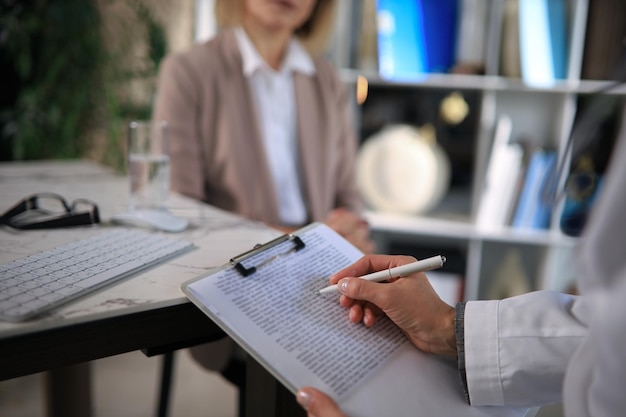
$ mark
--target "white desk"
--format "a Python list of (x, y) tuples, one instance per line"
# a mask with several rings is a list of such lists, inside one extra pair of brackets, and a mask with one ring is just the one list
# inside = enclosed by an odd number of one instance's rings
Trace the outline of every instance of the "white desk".
[[(169, 204), (173, 212), (189, 219), (190, 227), (185, 232), (170, 235), (194, 242), (196, 248), (163, 264), (123, 280), (60, 308), (42, 317), (22, 323), (0, 322), (0, 380), (53, 369), (61, 375), (67, 367), (104, 357), (140, 349), (149, 355), (160, 353), (223, 337), (224, 333), (190, 303), (179, 289), (181, 283), (227, 261), (232, 257), (277, 236), (278, 232), (262, 225), (177, 195), (172, 195)], [(57, 192), (70, 201), (76, 198), (89, 198), (98, 204), (102, 224), (94, 227), (23, 231), (0, 227), (0, 261), (5, 262), (86, 237), (112, 227), (109, 221), (111, 216), (127, 209), (128, 181), (125, 176), (115, 175), (110, 169), (85, 161), (55, 161), (45, 162), (0, 163), (0, 213), (4, 211), (23, 198), (36, 192)]]
[[(123, 280), (34, 320), (16, 324), (0, 321), (0, 381), (49, 369), (52, 383), (60, 381), (53, 376), (66, 369), (100, 358), (139, 349), (149, 355), (162, 353), (223, 337), (223, 332), (184, 297), (179, 288), (180, 284), (226, 262), (234, 256), (279, 235), (276, 230), (177, 195), (171, 197), (169, 205), (173, 212), (190, 220), (190, 226), (187, 231), (172, 236), (192, 241), (197, 248), (156, 267)], [(126, 178), (98, 165), (84, 161), (0, 163), (0, 213), (23, 198), (36, 192), (57, 192), (70, 201), (76, 198), (88, 198), (98, 203), (102, 224), (98, 226), (63, 229), (20, 231), (0, 227), (0, 261), (5, 262), (86, 237), (113, 226), (108, 221), (113, 214), (124, 211), (127, 205), (128, 183)], [(259, 364), (249, 358), (247, 372), (246, 416), (304, 416), (304, 412), (295, 402), (292, 394), (280, 384)], [(64, 391), (53, 387), (51, 394), (64, 396)], [(60, 378), (62, 384), (74, 378)]]
[[(0, 337), (4, 338), (39, 331), (142, 311), (189, 303), (179, 289), (181, 283), (227, 261), (233, 256), (251, 248), (254, 244), (264, 242), (278, 235), (276, 231), (217, 209), (177, 195), (172, 195), (169, 202), (172, 212), (190, 219), (190, 227), (185, 232), (168, 235), (177, 238), (192, 241), (197, 248), (145, 272), (127, 279), (58, 309), (52, 313), (39, 319), (17, 324), (0, 322)], [(115, 175), (107, 168), (84, 161), (70, 162), (35, 162), (14, 164), (10, 163), (0, 164), (0, 213), (24, 197), (37, 192), (54, 192), (60, 194), (70, 201), (76, 198), (88, 198), (97, 203), (102, 221), (101, 225), (59, 229), (22, 231), (5, 228), (0, 229), (0, 261), (5, 262), (99, 233), (108, 228), (119, 227), (108, 222), (112, 215), (126, 210), (128, 195), (128, 183), (125, 177)]]

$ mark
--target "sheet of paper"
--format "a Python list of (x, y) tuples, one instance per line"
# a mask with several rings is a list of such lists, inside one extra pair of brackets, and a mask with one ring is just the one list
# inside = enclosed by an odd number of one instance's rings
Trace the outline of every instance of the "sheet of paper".
[(299, 234), (306, 247), (296, 252), (291, 250), (294, 243), (287, 241), (242, 262), (246, 267), (257, 266), (259, 270), (245, 278), (231, 267), (192, 283), (186, 289), (201, 302), (217, 322), (225, 325), (225, 330), (288, 387), (293, 390), (305, 385), (317, 386), (337, 399), (343, 398), (375, 371), (403, 345), (408, 343), (401, 331), (387, 319), (381, 320), (372, 328), (348, 322), (346, 310), (338, 305), (338, 294), (319, 295), (318, 290), (326, 286), (330, 275), (361, 257), (362, 253), (324, 225), (317, 225)]
[(385, 415), (400, 417), (464, 416), (471, 417), (532, 417), (536, 410), (495, 407), (471, 407), (465, 401), (455, 361), (424, 353), (416, 349), (390, 321), (382, 320), (372, 328), (349, 322), (346, 310), (338, 304), (337, 294), (319, 295), (318, 290), (326, 286), (330, 275), (361, 257), (360, 252), (324, 225), (315, 224), (297, 232), (305, 244), (305, 248), (294, 253), (294, 242), (287, 241), (243, 261), (244, 267), (258, 266), (257, 272), (245, 277), (231, 267), (225, 267), (183, 285), (182, 289), (194, 302), (283, 384), (293, 391), (305, 385), (315, 386), (330, 394), (350, 417), (371, 417)]

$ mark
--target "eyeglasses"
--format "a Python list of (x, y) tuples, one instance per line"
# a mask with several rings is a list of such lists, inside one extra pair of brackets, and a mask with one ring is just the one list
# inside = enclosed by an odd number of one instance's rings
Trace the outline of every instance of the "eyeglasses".
[(94, 202), (86, 199), (76, 199), (70, 204), (60, 195), (53, 193), (37, 193), (21, 200), (15, 205), (0, 216), (0, 225), (6, 225), (16, 229), (43, 229), (61, 227), (66, 227), (95, 224), (100, 222), (98, 207)]

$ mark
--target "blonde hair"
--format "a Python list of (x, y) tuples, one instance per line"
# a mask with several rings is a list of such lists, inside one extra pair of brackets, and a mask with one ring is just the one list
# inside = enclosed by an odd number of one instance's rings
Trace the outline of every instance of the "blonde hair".
[[(332, 33), (336, 10), (337, 0), (317, 0), (310, 15), (309, 19), (295, 31), (295, 35), (311, 55), (316, 56), (324, 53), (326, 50), (331, 33)], [(221, 28), (241, 25), (244, 6), (244, 0), (215, 0), (215, 15), (217, 24)]]

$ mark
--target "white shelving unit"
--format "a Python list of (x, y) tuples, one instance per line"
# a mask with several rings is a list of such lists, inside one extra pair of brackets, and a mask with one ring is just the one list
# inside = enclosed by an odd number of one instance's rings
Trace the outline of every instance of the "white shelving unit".
[[(504, 6), (506, 2), (523, 0), (467, 0), (467, 4), (486, 2), (488, 13), (484, 52), (485, 75), (443, 74), (431, 73), (413, 82), (384, 80), (372, 67), (372, 56), (364, 60), (358, 56), (360, 49), (358, 43), (364, 36), (359, 27), (361, 14), (368, 6), (370, 15), (375, 0), (340, 0), (335, 38), (331, 43), (330, 57), (336, 64), (346, 84), (353, 88), (359, 75), (366, 76), (371, 91), (400, 90), (409, 92), (446, 91), (470, 92), (478, 96), (480, 113), (473, 141), (473, 168), (471, 185), (463, 189), (452, 189), (442, 204), (430, 213), (410, 216), (370, 211), (366, 213), (375, 235), (380, 252), (391, 252), (394, 247), (445, 250), (462, 254), (462, 267), (457, 272), (464, 277), (464, 299), (491, 298), (499, 266), (513, 249), (522, 258), (515, 274), (523, 273), (528, 279), (528, 290), (539, 289), (567, 290), (575, 275), (574, 250), (579, 241), (560, 232), (558, 220), (562, 207), (556, 206), (549, 230), (518, 230), (508, 227), (480, 228), (474, 222), (479, 204), (497, 119), (503, 114), (510, 115), (513, 123), (512, 138), (526, 137), (535, 139), (538, 145), (558, 149), (560, 161), (569, 161), (565, 146), (573, 126), (579, 97), (593, 93), (609, 85), (610, 81), (581, 79), (589, 8), (594, 3), (609, 0), (567, 0), (569, 55), (566, 79), (556, 81), (548, 86), (529, 85), (519, 78), (503, 76), (500, 71), (500, 49)], [(196, 41), (211, 36), (216, 30), (211, 13), (213, 0), (195, 0), (197, 8)], [(361, 112), (355, 102), (355, 117), (358, 132), (362, 125)], [(610, 92), (626, 96), (626, 84)], [(370, 21), (368, 37), (372, 35), (372, 21)]]
[[(374, 71), (349, 68), (340, 71), (346, 84), (353, 85), (358, 75), (366, 76), (371, 90), (402, 89), (409, 91), (446, 90), (474, 91), (480, 96), (480, 115), (477, 125), (474, 149), (474, 161), (472, 185), (466, 193), (468, 211), (441, 215), (437, 210), (421, 215), (403, 215), (369, 211), (367, 217), (375, 234), (380, 252), (391, 252), (400, 245), (403, 249), (413, 246), (421, 250), (433, 247), (444, 252), (446, 248), (462, 253), (464, 265), (460, 273), (465, 278), (464, 299), (481, 299), (494, 297), (494, 281), (503, 279), (496, 272), (512, 249), (522, 258), (515, 273), (528, 277), (527, 290), (542, 289), (567, 290), (575, 275), (574, 251), (580, 240), (562, 234), (559, 225), (561, 206), (555, 206), (549, 230), (523, 230), (506, 227), (480, 228), (474, 222), (481, 195), (496, 122), (501, 115), (509, 115), (513, 121), (512, 138), (531, 138), (538, 146), (555, 148), (558, 152), (558, 160), (567, 163), (570, 157), (565, 150), (575, 120), (578, 97), (599, 90), (611, 81), (581, 80), (588, 11), (591, 0), (568, 0), (568, 48), (567, 79), (557, 81), (550, 85), (535, 86), (529, 85), (519, 78), (510, 78), (499, 74), (500, 53), (499, 48), (488, 48), (493, 45), (500, 45), (501, 25), (492, 21), (499, 18), (493, 10), (502, 12), (504, 0), (486, 0), (491, 11), (486, 42), (486, 75), (429, 74), (415, 82), (400, 82), (384, 80)], [(610, 93), (626, 95), (626, 86), (622, 85)], [(356, 106), (357, 129), (362, 125), (361, 113)], [(358, 31), (352, 33), (353, 39), (358, 39)], [(340, 14), (338, 22), (347, 22)], [(561, 178), (560, 182), (562, 186), (566, 178)]]

